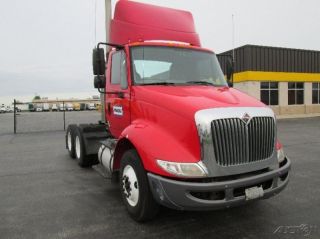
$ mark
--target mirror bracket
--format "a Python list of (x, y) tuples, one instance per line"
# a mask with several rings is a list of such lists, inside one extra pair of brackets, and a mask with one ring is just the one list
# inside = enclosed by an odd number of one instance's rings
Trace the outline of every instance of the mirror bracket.
[(233, 87), (234, 83), (233, 81), (234, 67), (234, 60), (232, 56), (230, 54), (229, 56), (226, 63), (226, 74), (229, 87)]

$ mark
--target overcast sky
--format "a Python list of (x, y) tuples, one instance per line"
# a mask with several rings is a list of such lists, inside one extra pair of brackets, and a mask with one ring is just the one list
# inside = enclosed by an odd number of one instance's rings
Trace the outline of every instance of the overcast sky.
[[(0, 96), (13, 95), (53, 93), (82, 92), (93, 91), (91, 63), (91, 51), (95, 43), (95, 0), (0, 0)], [(320, 0), (223, 0), (143, 0), (143, 2), (187, 10), (193, 13), (203, 46), (214, 50), (218, 53), (232, 48), (232, 14), (234, 14), (235, 26), (235, 47), (251, 44), (320, 50)], [(97, 41), (104, 41), (105, 32), (104, 21), (104, 0), (97, 0)]]

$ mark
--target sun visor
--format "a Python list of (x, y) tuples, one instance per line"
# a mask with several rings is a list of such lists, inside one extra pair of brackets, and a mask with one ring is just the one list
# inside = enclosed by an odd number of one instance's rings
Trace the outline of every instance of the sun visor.
[(121, 45), (134, 42), (153, 40), (157, 40), (174, 41), (185, 42), (195, 46), (201, 46), (198, 34), (196, 32), (193, 17), (190, 12), (178, 10), (146, 4), (125, 0), (121, 0), (117, 2), (115, 9), (114, 18), (111, 22), (110, 31), (110, 40), (112, 43)]

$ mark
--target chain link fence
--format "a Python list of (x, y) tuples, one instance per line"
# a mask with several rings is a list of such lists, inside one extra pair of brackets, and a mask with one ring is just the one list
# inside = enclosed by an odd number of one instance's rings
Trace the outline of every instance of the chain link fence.
[(76, 124), (97, 123), (101, 118), (101, 107), (100, 100), (80, 100), (58, 101), (38, 100), (31, 102), (21, 102), (14, 100), (13, 107), (13, 111), (11, 114), (7, 114), (6, 119), (6, 125), (10, 124), (8, 117), (12, 116), (11, 120), (13, 121), (12, 127), (12, 131), (14, 134), (21, 133), (35, 132), (58, 131), (64, 131), (69, 124)]

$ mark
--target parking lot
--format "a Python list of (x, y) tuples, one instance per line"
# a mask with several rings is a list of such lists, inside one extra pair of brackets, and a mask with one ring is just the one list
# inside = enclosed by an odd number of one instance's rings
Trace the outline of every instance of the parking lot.
[[(101, 177), (94, 169), (81, 169), (74, 160), (70, 159), (65, 149), (62, 113), (21, 113), (18, 117), (18, 135), (13, 135), (13, 114), (6, 114), (0, 115), (0, 238), (78, 238), (168, 238), (303, 238), (320, 238), (320, 121), (319, 117), (303, 119), (283, 119), (278, 122), (278, 134), (293, 165), (288, 186), (282, 193), (268, 200), (254, 202), (246, 206), (225, 210), (206, 212), (181, 212), (163, 208), (157, 218), (151, 222), (143, 224), (139, 224), (133, 221), (127, 214), (121, 200), (118, 186)], [(69, 112), (67, 116), (67, 123), (72, 122), (81, 123), (96, 122), (100, 119), (98, 112)]]

